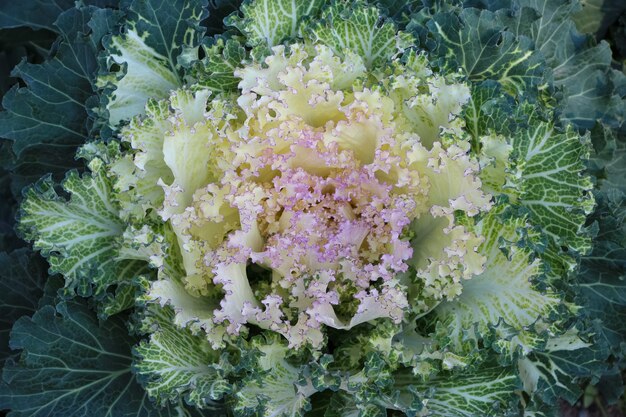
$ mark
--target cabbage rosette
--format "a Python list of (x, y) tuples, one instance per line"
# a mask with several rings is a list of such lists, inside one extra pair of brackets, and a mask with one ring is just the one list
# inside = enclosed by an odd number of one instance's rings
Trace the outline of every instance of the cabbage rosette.
[(363, 59), (353, 53), (341, 58), (325, 45), (309, 46), (294, 44), (287, 50), (279, 45), (262, 63), (253, 63), (235, 71), (241, 94), (211, 97), (210, 90), (180, 90), (156, 106), (158, 114), (148, 107), (149, 125), (141, 115), (121, 134), (136, 152), (119, 163), (125, 168), (132, 163), (133, 181), (121, 174), (124, 188), (135, 190), (128, 205), (152, 209), (170, 226), (180, 250), (184, 276), (164, 276), (153, 284), (145, 297), (186, 313), (172, 297), (172, 285), (188, 293), (188, 297), (211, 296), (215, 304), (206, 303), (202, 326), (217, 348), (226, 335), (237, 335), (249, 324), (280, 333), (293, 348), (308, 344), (317, 349), (324, 344), (324, 327), (346, 330), (383, 317), (399, 324), (408, 312), (423, 313), (444, 300), (451, 300), (461, 293), (463, 281), (482, 271), (485, 258), (477, 252), (482, 238), (454, 217), (461, 215), (470, 219), (491, 207), (490, 198), (481, 188), (478, 159), (470, 156), (458, 114), (469, 99), (468, 86), (433, 74), (422, 57), (411, 54), (406, 65), (396, 63), (386, 81), (369, 80)]
[[(174, 415), (297, 416), (550, 416), (559, 397), (574, 402), (581, 392), (578, 382), (609, 372), (610, 343), (598, 341), (597, 321), (583, 313), (586, 294), (575, 282), (582, 259), (591, 249), (594, 228), (585, 223), (595, 204), (592, 178), (584, 163), (590, 158), (589, 107), (600, 105), (563, 77), (555, 55), (533, 31), (545, 23), (533, 2), (504, 12), (453, 5), (371, 4), (364, 1), (247, 1), (223, 21), (230, 29), (214, 36), (205, 35), (206, 7), (224, 15), (228, 6), (181, 0), (155, 8), (149, 0), (129, 2), (125, 18), (93, 14), (119, 30), (102, 35), (98, 74), (92, 84), (100, 100), (89, 99), (93, 140), (79, 148), (78, 157), (87, 162), (87, 173), (69, 172), (60, 190), (49, 177), (26, 189), (18, 229), (48, 260), (51, 272), (63, 275), (59, 298), (85, 297), (90, 303), (61, 301), (55, 309), (47, 305), (28, 321), (18, 322), (15, 346), (34, 351), (19, 329), (53, 324), (70, 340), (79, 328), (94, 328), (106, 339), (127, 324), (132, 354), (117, 353), (115, 345), (100, 346), (97, 355), (81, 352), (89, 344), (77, 339), (77, 356), (109, 355), (126, 364), (107, 368), (106, 386), (139, 383), (145, 396), (138, 415)], [(38, 368), (25, 359), (5, 370), (6, 390), (16, 398), (30, 388), (10, 381), (12, 372)], [(594, 143), (606, 143), (619, 122), (613, 109), (593, 113), (605, 125), (602, 141), (594, 129)], [(126, 415), (131, 399), (110, 405), (111, 415)], [(102, 323), (116, 323), (116, 330), (99, 326), (89, 309), (94, 308)], [(155, 10), (174, 16), (180, 25), (159, 19)], [(102, 34), (104, 21), (92, 20), (89, 27)], [(597, 50), (570, 47), (573, 57)], [(96, 357), (79, 365), (98, 368)], [(56, 376), (81, 384), (58, 370)], [(553, 15), (569, 13), (554, 5)], [(59, 411), (70, 404), (59, 398)], [(57, 338), (49, 344), (63, 349)], [(10, 406), (26, 407), (17, 399)]]

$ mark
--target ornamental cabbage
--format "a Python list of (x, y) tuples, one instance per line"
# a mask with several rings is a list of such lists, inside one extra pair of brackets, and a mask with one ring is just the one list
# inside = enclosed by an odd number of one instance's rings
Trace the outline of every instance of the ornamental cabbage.
[(207, 303), (203, 326), (215, 348), (224, 344), (223, 334), (237, 335), (247, 323), (282, 334), (292, 348), (308, 344), (317, 349), (323, 345), (323, 325), (343, 330), (384, 317), (400, 324), (407, 310), (422, 314), (444, 300), (452, 300), (461, 293), (462, 281), (482, 271), (484, 260), (477, 250), (481, 240), (467, 225), (458, 222), (455, 215), (472, 218), (492, 205), (480, 188), (479, 164), (469, 156), (458, 113), (469, 98), (468, 86), (433, 75), (423, 56), (411, 55), (405, 64), (394, 65), (383, 84), (376, 79), (370, 81), (362, 57), (350, 53), (342, 60), (329, 47), (294, 44), (289, 52), (278, 45), (262, 64), (254, 63), (233, 73), (241, 79), (239, 96), (219, 95), (211, 98), (211, 91), (196, 86), (173, 92), (170, 98), (147, 108), (148, 124), (138, 115), (129, 129), (122, 128), (122, 137), (134, 151), (118, 163), (119, 190), (132, 193), (128, 211), (139, 205), (144, 210), (136, 215), (143, 219), (151, 209), (170, 225), (181, 253), (184, 277), (164, 275), (152, 284), (146, 298), (180, 309), (171, 298), (172, 286), (183, 286), (191, 295), (214, 297), (216, 304)]
[[(10, 416), (376, 416), (553, 416), (560, 399), (575, 403), (586, 384), (618, 380), (624, 333), (616, 318), (625, 311), (618, 278), (623, 276), (623, 228), (624, 74), (612, 68), (608, 45), (594, 43), (575, 27), (577, 3), (558, 0), (446, 3), (349, 0), (209, 2), (198, 0), (131, 0), (68, 5), (53, 25), (8, 6), (0, 27), (43, 27), (59, 32), (55, 54), (41, 65), (21, 64), (16, 72), (28, 85), (6, 93), (0, 133), (13, 141), (15, 184), (24, 185), (16, 231), (48, 260), (50, 279), (36, 256), (24, 248), (0, 261), (13, 266), (0, 274), (8, 284), (32, 274), (32, 288), (12, 288), (5, 298), (30, 316), (15, 319), (9, 347), (23, 350), (5, 362), (0, 389), (0, 408), (11, 409)], [(71, 160), (32, 184), (18, 175), (31, 154), (56, 148), (75, 150), (79, 164), (58, 184), (58, 173), (77, 165)], [(609, 401), (618, 399), (619, 384), (602, 394)], [(34, 177), (47, 173), (47, 165), (34, 165)]]

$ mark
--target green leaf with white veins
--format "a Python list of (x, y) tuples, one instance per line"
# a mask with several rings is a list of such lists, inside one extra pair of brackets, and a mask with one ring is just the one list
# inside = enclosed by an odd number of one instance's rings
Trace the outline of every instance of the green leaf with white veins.
[(586, 378), (594, 375), (598, 376), (607, 368), (604, 351), (596, 346), (582, 341), (574, 331), (569, 331), (563, 335), (549, 340), (543, 352), (534, 352), (530, 355), (518, 361), (519, 374), (525, 391), (538, 395), (541, 399), (549, 404), (553, 404), (560, 398), (566, 399), (573, 404), (583, 394), (576, 378)]
[[(533, 286), (532, 282), (541, 272), (541, 263), (538, 259), (532, 260), (532, 251), (514, 245), (519, 240), (517, 229), (528, 227), (524, 218), (502, 220), (495, 210), (477, 225), (478, 233), (486, 238), (479, 251), (487, 256), (484, 272), (464, 282), (462, 294), (453, 301), (441, 303), (433, 312), (445, 323), (443, 327), (455, 353), (466, 353), (472, 346), (466, 346), (466, 337), (464, 333), (475, 326), (479, 337), (484, 337), (489, 333), (490, 327), (495, 326), (502, 320), (518, 332), (523, 330), (540, 319), (546, 317), (557, 308), (562, 300), (552, 291), (541, 292)], [(508, 257), (502, 250), (503, 241), (508, 242), (507, 247)]]
[(136, 358), (134, 368), (137, 373), (147, 380), (144, 385), (149, 395), (161, 404), (180, 399), (185, 395), (190, 404), (203, 409), (222, 409), (223, 405), (214, 401), (220, 399), (231, 390), (229, 382), (225, 379), (224, 371), (220, 366), (220, 351), (213, 350), (204, 335), (193, 335), (189, 329), (181, 329), (173, 324), (173, 313), (168, 309), (158, 309), (151, 319), (155, 322), (157, 329), (150, 337), (149, 341), (143, 341), (134, 351)]
[(530, 122), (520, 124), (521, 128), (508, 139), (511, 149), (507, 170), (506, 183), (501, 190), (513, 201), (520, 204), (529, 211), (529, 220), (532, 225), (540, 228), (546, 239), (541, 256), (548, 268), (547, 272), (550, 279), (572, 271), (576, 268), (575, 254), (584, 254), (591, 248), (591, 241), (589, 233), (585, 228), (586, 217), (594, 208), (594, 199), (591, 193), (592, 185), (590, 177), (584, 173), (585, 167), (584, 161), (588, 159), (590, 148), (588, 135), (580, 136), (571, 125), (564, 129), (559, 129), (550, 122), (538, 120), (534, 113), (523, 110), (518, 112), (518, 118), (526, 117)]
[[(124, 34), (112, 37), (108, 40), (107, 49), (109, 53), (107, 67), (112, 72), (99, 78), (98, 85), (103, 88), (108, 101), (105, 106), (109, 113), (109, 124), (114, 127), (121, 121), (143, 113), (146, 102), (150, 99), (161, 99), (167, 97), (170, 91), (182, 86), (182, 69), (178, 62), (178, 58), (185, 47), (193, 48), (199, 44), (201, 33), (199, 23), (204, 17), (206, 6), (206, 0), (134, 0), (129, 9), (130, 15), (128, 19), (129, 25)], [(122, 71), (115, 71), (114, 66), (122, 66)]]
[(464, 109), (464, 117), (466, 125), (466, 130), (470, 132), (474, 141), (479, 141), (480, 137), (490, 133), (497, 132), (502, 135), (509, 135), (512, 129), (515, 120), (512, 115), (515, 104), (513, 98), (504, 93), (502, 87), (499, 83), (492, 81), (486, 81), (472, 85), (470, 101)]
[(103, 161), (96, 159), (91, 163), (92, 173), (80, 176), (74, 171), (70, 172), (62, 184), (65, 191), (71, 195), (69, 202), (58, 195), (50, 179), (45, 179), (26, 191), (18, 229), (26, 239), (33, 241), (35, 249), (41, 250), (43, 255), (49, 259), (51, 272), (60, 273), (66, 278), (66, 288), (77, 291), (79, 295), (87, 296), (93, 294), (103, 296), (110, 285), (130, 280), (134, 277), (146, 271), (146, 262), (118, 260), (118, 243), (125, 226), (118, 216), (118, 208), (112, 196), (110, 180), (101, 165)]
[(315, 43), (319, 43), (330, 46), (339, 54), (347, 50), (355, 53), (363, 58), (365, 65), (369, 68), (382, 66), (386, 61), (399, 52), (414, 44), (413, 36), (403, 32), (398, 33), (394, 23), (388, 20), (381, 24), (382, 18), (379, 11), (376, 7), (367, 5), (360, 1), (342, 1), (334, 4), (324, 10), (320, 22), (307, 29), (310, 33), (311, 41)]
[[(532, 49), (532, 42), (527, 38), (517, 39), (512, 33), (505, 31), (498, 15), (490, 11), (471, 8), (462, 10), (458, 16), (453, 13), (437, 13), (425, 23), (435, 37), (438, 45), (433, 54), (445, 58), (451, 71), (456, 71), (458, 67), (463, 68), (471, 81), (476, 82), (491, 79), (500, 82), (509, 93), (531, 93), (535, 87), (541, 84), (544, 72), (540, 58)], [(410, 25), (421, 25), (421, 23), (415, 22)]]
[(12, 409), (8, 417), (200, 417), (201, 413), (193, 409), (187, 409), (180, 403), (163, 408), (156, 408), (145, 392), (136, 381), (131, 369), (131, 347), (137, 340), (129, 335), (125, 321), (119, 318), (112, 318), (101, 324), (82, 300), (58, 304), (56, 311), (53, 306), (45, 306), (31, 317), (24, 317), (17, 321), (11, 335), (11, 348), (23, 350), (19, 362), (5, 366), (0, 383), (0, 409)]
[(200, 61), (196, 61), (191, 70), (191, 77), (194, 83), (193, 88), (205, 88), (217, 92), (236, 91), (240, 79), (234, 76), (234, 72), (239, 65), (243, 62), (246, 56), (246, 52), (244, 48), (237, 40), (231, 39), (226, 40), (219, 38), (213, 42), (202, 46), (206, 56)]
[(252, 376), (243, 381), (240, 388), (236, 393), (236, 402), (234, 410), (236, 416), (296, 417), (302, 417), (309, 404), (309, 397), (317, 391), (311, 386), (303, 386), (297, 385), (300, 378), (300, 370), (296, 367), (287, 362), (285, 358), (289, 349), (284, 341), (274, 334), (266, 334), (266, 339), (261, 337), (253, 340), (253, 347), (259, 349), (262, 354), (257, 360), (256, 369)]
[(519, 380), (513, 369), (492, 364), (481, 368), (476, 368), (466, 372), (453, 374), (445, 372), (424, 382), (412, 374), (411, 370), (407, 369), (396, 375), (395, 384), (400, 388), (407, 389), (410, 385), (419, 392), (425, 392), (425, 408), (420, 415), (431, 417), (498, 417), (507, 415), (507, 411), (516, 396), (515, 390), (519, 388)]
[(300, 23), (305, 16), (312, 16), (316, 14), (324, 2), (323, 0), (261, 0), (253, 1), (247, 0), (241, 7), (242, 17), (235, 13), (226, 18), (226, 24), (235, 27), (247, 37), (247, 44), (251, 46), (264, 45), (270, 47), (280, 44), (287, 39), (297, 37)]
[(514, 163), (511, 194), (518, 193), (520, 203), (531, 211), (531, 224), (540, 226), (543, 232), (552, 238), (558, 246), (565, 246), (579, 253), (584, 253), (589, 250), (591, 244), (589, 236), (583, 230), (586, 217), (593, 209), (594, 201), (590, 191), (593, 187), (590, 177), (583, 174), (585, 167), (584, 162), (589, 156), (590, 148), (587, 136), (582, 137), (570, 126), (562, 132), (549, 122), (532, 121), (526, 129), (522, 129), (512, 137), (513, 155)]

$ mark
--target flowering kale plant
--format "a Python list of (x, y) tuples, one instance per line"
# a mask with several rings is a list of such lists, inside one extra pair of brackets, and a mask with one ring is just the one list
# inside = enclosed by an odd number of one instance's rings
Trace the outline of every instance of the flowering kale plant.
[(8, 222), (1, 236), (8, 252), (0, 255), (3, 372), (0, 384), (0, 407), (14, 417), (317, 416), (554, 416), (560, 399), (575, 403), (587, 383), (595, 384), (608, 403), (620, 397), (626, 329), (625, 239), (626, 145), (626, 79), (607, 42), (593, 40), (620, 11), (621, 2), (585, 1), (585, 10), (574, 0), (367, 1), (363, 0), (116, 0), (27, 0), (1, 4), (0, 27), (31, 40), (19, 46), (31, 59), (17, 64), (11, 75), (22, 82), (6, 92), (0, 119), (4, 165), (2, 215), (16, 217), (15, 230), (45, 261), (15, 240)]

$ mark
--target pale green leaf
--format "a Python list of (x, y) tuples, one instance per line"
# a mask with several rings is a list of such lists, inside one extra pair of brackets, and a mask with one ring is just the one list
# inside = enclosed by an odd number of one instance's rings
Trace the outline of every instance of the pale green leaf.
[(62, 274), (66, 280), (66, 288), (84, 296), (91, 295), (104, 296), (109, 286), (129, 280), (146, 271), (144, 261), (127, 261), (118, 259), (118, 243), (125, 226), (118, 216), (118, 207), (112, 196), (111, 185), (104, 169), (98, 169), (93, 164), (94, 172), (81, 176), (73, 171), (68, 174), (62, 185), (64, 189), (70, 196), (69, 201), (58, 195), (50, 179), (45, 179), (27, 190), (21, 209), (19, 228), (24, 238), (32, 241), (35, 249), (41, 250), (43, 255), (48, 258), (51, 272)]
[(320, 21), (306, 29), (309, 40), (314, 43), (319, 43), (329, 46), (336, 52), (340, 54), (344, 51), (350, 51), (362, 57), (367, 68), (379, 68), (390, 59), (414, 43), (412, 36), (407, 33), (399, 32), (392, 21), (383, 19), (378, 9), (373, 6), (369, 6), (362, 1), (339, 1), (323, 10)]
[[(454, 348), (461, 353), (472, 346), (466, 346), (466, 337), (471, 337), (471, 329), (476, 329), (478, 336), (483, 337), (502, 320), (508, 326), (520, 332), (557, 309), (560, 302), (560, 297), (550, 290), (539, 291), (532, 283), (542, 272), (541, 264), (538, 259), (532, 260), (532, 251), (515, 245), (520, 238), (516, 229), (528, 227), (524, 218), (503, 220), (497, 213), (492, 212), (477, 225), (478, 231), (486, 239), (478, 251), (487, 257), (484, 272), (464, 282), (461, 295), (453, 301), (441, 303), (435, 310), (435, 314), (445, 323), (442, 327)], [(500, 247), (506, 247), (506, 254)]]
[(186, 398), (190, 404), (203, 409), (220, 409), (224, 406), (216, 401), (231, 391), (230, 383), (225, 379), (224, 370), (220, 366), (220, 352), (212, 349), (209, 343), (203, 335), (193, 335), (189, 329), (181, 329), (173, 324), (173, 313), (168, 309), (159, 309), (160, 311), (151, 318), (156, 329), (150, 336), (149, 341), (144, 341), (135, 349), (136, 361), (133, 367), (145, 382), (144, 386), (149, 395), (157, 400), (160, 405)]
[(206, 0), (134, 0), (129, 9), (128, 26), (124, 34), (111, 37), (107, 44), (107, 68), (111, 73), (99, 77), (98, 84), (104, 90), (110, 125), (114, 127), (121, 121), (143, 113), (144, 107), (149, 99), (161, 99), (167, 97), (170, 91), (182, 86), (182, 69), (178, 59), (184, 49), (198, 46), (200, 35), (199, 24), (205, 14)]
[(114, 88), (106, 107), (109, 113), (109, 121), (112, 126), (116, 126), (119, 122), (135, 115), (142, 114), (146, 103), (151, 98), (164, 98), (173, 90), (182, 85), (176, 73), (170, 68), (166, 57), (159, 54), (152, 48), (146, 45), (144, 41), (132, 28), (123, 36), (113, 37), (108, 45), (110, 66), (124, 64), (125, 72), (121, 78), (115, 73), (99, 78), (98, 83), (102, 86), (106, 86), (109, 82)]
[(229, 16), (226, 20), (227, 25), (235, 27), (247, 37), (247, 45), (252, 46), (263, 45), (269, 47), (277, 45), (288, 39), (296, 38), (302, 19), (307, 16), (314, 16), (325, 2), (321, 0), (263, 0), (253, 1), (247, 0), (241, 7), (242, 17), (235, 13)]
[(217, 346), (223, 344), (223, 328), (214, 332), (214, 311), (219, 308), (219, 304), (214, 297), (194, 296), (186, 289), (181, 276), (175, 273), (172, 274), (162, 273), (158, 280), (146, 285), (146, 294), (141, 299), (149, 303), (157, 303), (162, 307), (169, 306), (175, 311), (174, 323), (177, 327), (190, 329), (194, 334), (201, 333), (211, 333), (211, 342)]

